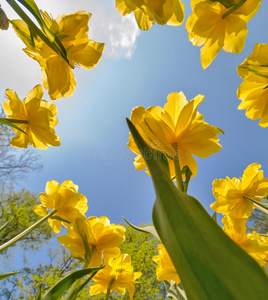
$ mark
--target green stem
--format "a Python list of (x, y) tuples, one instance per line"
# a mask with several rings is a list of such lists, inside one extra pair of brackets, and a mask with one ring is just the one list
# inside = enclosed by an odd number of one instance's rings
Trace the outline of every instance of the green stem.
[(108, 300), (111, 292), (110, 288), (108, 288), (107, 291), (105, 300)]
[(0, 253), (2, 252), (9, 247), (21, 239), (32, 231), (36, 228), (41, 224), (43, 223), (58, 211), (54, 210), (51, 213), (45, 216), (41, 219), (25, 230), (9, 241), (4, 244), (0, 246)]
[(28, 120), (22, 120), (14, 119), (6, 118), (2, 118), (0, 119), (6, 120), (12, 123), (24, 124), (28, 124)]
[(178, 152), (177, 147), (177, 143), (173, 143), (172, 146), (175, 152), (174, 160), (173, 160), (174, 162), (176, 178), (177, 186), (179, 190), (184, 191), (184, 189), (182, 177), (180, 165), (179, 160)]
[(62, 54), (60, 49), (59, 49), (52, 43), (50, 41), (44, 34), (36, 25), (21, 8), (15, 1), (16, 0), (6, 0), (8, 3), (13, 9), (21, 18), (42, 40), (54, 51), (64, 58), (65, 61), (69, 64), (68, 60), (67, 59), (64, 54)]
[(238, 3), (233, 6), (222, 15), (222, 19), (224, 19), (230, 15), (232, 13), (242, 6), (247, 0), (240, 0)]

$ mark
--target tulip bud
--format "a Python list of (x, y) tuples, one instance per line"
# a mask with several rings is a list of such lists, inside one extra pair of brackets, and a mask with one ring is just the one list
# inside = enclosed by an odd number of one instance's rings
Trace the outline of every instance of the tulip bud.
[(1, 7), (0, 5), (0, 29), (5, 30), (7, 30), (9, 26), (9, 22), (7, 17), (4, 11)]

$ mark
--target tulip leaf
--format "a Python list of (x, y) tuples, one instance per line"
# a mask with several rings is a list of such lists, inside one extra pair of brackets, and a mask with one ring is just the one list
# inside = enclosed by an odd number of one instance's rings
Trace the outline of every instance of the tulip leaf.
[(176, 285), (176, 282), (172, 281), (171, 282), (170, 287), (167, 294), (167, 298), (174, 300), (187, 300), (186, 296), (184, 291)]
[(64, 47), (58, 38), (50, 31), (45, 22), (42, 16), (38, 7), (34, 1), (35, 0), (17, 0), (22, 4), (30, 11), (37, 21), (45, 33), (50, 42), (55, 43), (62, 57), (66, 60), (67, 60), (66, 53), (66, 51)]
[(11, 276), (18, 274), (20, 271), (15, 271), (17, 272), (12, 272), (0, 274), (0, 280), (2, 280)]
[(66, 296), (64, 300), (74, 300), (76, 299), (78, 295), (82, 290), (91, 280), (95, 275), (97, 272), (98, 271), (94, 272), (93, 272), (88, 279), (77, 288), (69, 295)]
[(6, 119), (4, 118), (0, 118), (0, 123), (7, 125), (16, 129), (22, 132), (27, 135), (28, 135), (27, 133), (17, 126)]
[(67, 58), (65, 49), (60, 41), (48, 28), (38, 8), (33, 0), (17, 0), (22, 4), (31, 12), (43, 30), (40, 30), (36, 25), (22, 9), (15, 0), (6, 0), (8, 3), (16, 12), (27, 25), (31, 32), (31, 33), (27, 40), (22, 38), (25, 43), (26, 40), (29, 44), (32, 35), (38, 35), (51, 49), (57, 53), (69, 64), (68, 58)]
[(103, 268), (104, 267), (97, 267), (95, 268), (89, 268), (76, 271), (68, 275), (51, 288), (42, 299), (43, 300), (58, 300), (68, 289), (76, 280), (81, 278), (82, 277), (91, 273), (95, 273), (99, 270)]
[(228, 237), (214, 221), (197, 199), (178, 190), (170, 178), (167, 168), (168, 168), (167, 161), (163, 154), (147, 145), (133, 124), (128, 119), (128, 126), (136, 144), (141, 154), (148, 153), (152, 155), (144, 155), (144, 159), (146, 163), (152, 178), (156, 194), (156, 200), (153, 209), (153, 222), (162, 242), (167, 250), (178, 273), (187, 296), (188, 300), (198, 300), (219, 299), (219, 294), (222, 299), (234, 300), (255, 299), (267, 300), (268, 291), (268, 278), (257, 262)]
[(136, 226), (130, 223), (127, 219), (123, 217), (123, 218), (128, 224), (130, 226), (136, 230), (139, 231), (146, 233), (152, 234), (154, 236), (161, 242), (161, 241), (154, 226), (152, 225), (142, 227), (140, 226)]

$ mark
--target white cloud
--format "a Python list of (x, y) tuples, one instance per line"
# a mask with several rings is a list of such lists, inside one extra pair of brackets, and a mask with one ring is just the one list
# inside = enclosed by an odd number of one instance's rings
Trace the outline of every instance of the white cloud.
[(118, 54), (123, 52), (125, 56), (130, 58), (132, 55), (135, 48), (135, 46), (136, 40), (140, 32), (139, 28), (138, 27), (134, 16), (132, 15), (127, 15), (122, 18), (120, 23), (110, 23), (108, 27), (109, 32), (111, 49), (110, 48), (108, 54), (111, 55), (118, 55)]

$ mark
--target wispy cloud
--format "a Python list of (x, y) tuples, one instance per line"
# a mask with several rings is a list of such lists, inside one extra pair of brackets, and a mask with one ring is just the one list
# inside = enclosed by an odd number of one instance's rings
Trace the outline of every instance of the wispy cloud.
[(109, 34), (110, 40), (110, 48), (108, 54), (117, 56), (122, 54), (130, 59), (135, 48), (136, 40), (140, 32), (134, 17), (133, 15), (128, 15), (120, 19), (120, 23), (110, 23), (108, 27)]

